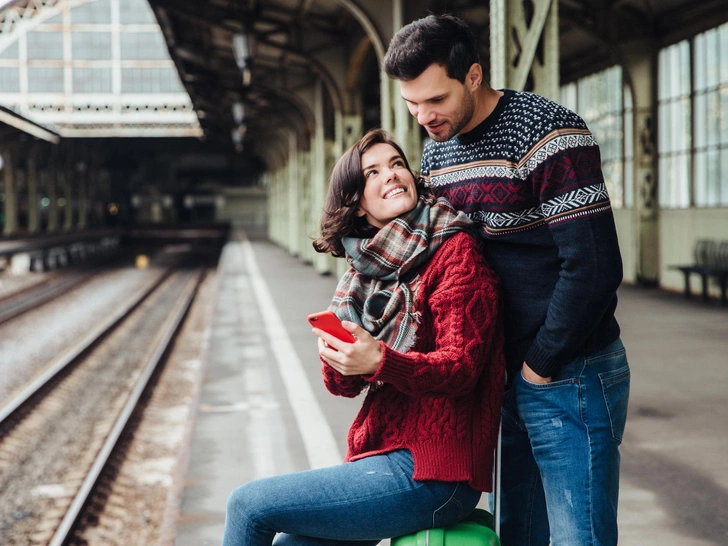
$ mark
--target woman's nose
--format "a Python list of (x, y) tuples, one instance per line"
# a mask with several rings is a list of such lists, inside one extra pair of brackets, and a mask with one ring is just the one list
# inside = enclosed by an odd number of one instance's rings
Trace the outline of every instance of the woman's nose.
[(385, 183), (391, 181), (396, 180), (397, 176), (396, 169), (390, 168), (388, 168), (385, 172)]

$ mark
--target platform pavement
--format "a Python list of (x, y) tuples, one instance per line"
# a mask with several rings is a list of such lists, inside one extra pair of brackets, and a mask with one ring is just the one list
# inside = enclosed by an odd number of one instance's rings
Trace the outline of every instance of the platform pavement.
[[(234, 487), (256, 477), (308, 468), (310, 457), (318, 467), (337, 460), (345, 450), (346, 432), (361, 402), (333, 397), (326, 392), (320, 379), (314, 339), (305, 318), (308, 313), (326, 308), (337, 280), (331, 276), (323, 276), (274, 245), (261, 240), (228, 243), (220, 265), (220, 291), (208, 352), (207, 374), (202, 390), (175, 545), (180, 546), (217, 545), (221, 540), (227, 496)], [(686, 300), (674, 294), (625, 286), (621, 289), (618, 313), (632, 369), (632, 394), (623, 450), (620, 514), (621, 546), (700, 546), (728, 544), (728, 318), (728, 309)]]

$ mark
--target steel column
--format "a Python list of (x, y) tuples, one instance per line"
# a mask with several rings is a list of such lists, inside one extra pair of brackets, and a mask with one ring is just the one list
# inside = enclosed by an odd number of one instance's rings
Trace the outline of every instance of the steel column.
[[(527, 20), (523, 2), (519, 0), (490, 0), (491, 62), (491, 78), (490, 85), (496, 89), (507, 88), (522, 90), (526, 89), (530, 74), (533, 86), (529, 90), (555, 100), (559, 94), (558, 25), (558, 0), (545, 0), (533, 3), (535, 8), (529, 24)], [(544, 47), (543, 63), (535, 55), (538, 44), (542, 39)]]

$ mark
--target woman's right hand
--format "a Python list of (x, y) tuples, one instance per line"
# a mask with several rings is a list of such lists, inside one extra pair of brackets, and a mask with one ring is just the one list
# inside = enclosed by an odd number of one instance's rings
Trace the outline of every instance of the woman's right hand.
[(348, 321), (343, 321), (342, 324), (345, 329), (353, 334), (358, 340), (354, 343), (347, 343), (317, 328), (313, 328), (313, 333), (319, 337), (319, 355), (325, 362), (344, 376), (359, 375), (370, 375), (376, 372), (381, 362), (382, 354), (382, 349), (378, 341), (359, 325)]

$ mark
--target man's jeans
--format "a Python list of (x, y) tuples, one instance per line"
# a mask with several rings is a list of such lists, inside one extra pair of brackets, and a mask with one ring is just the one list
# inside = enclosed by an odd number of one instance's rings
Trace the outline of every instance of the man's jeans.
[(382, 539), (455, 523), (468, 515), (475, 507), (481, 495), (464, 483), (412, 480), (414, 465), (410, 451), (399, 450), (380, 456), (374, 456), (329, 468), (306, 471), (256, 480), (234, 490), (228, 501), (223, 546), (269, 546), (276, 532), (285, 533), (276, 538), (275, 545), (374, 546)]
[(553, 546), (601, 546), (617, 544), (617, 509), (619, 478), (619, 447), (625, 427), (629, 393), (630, 373), (623, 344), (619, 339), (600, 352), (576, 359), (560, 369), (549, 384), (539, 385), (528, 382), (518, 372), (504, 399), (502, 439), (502, 496), (501, 538), (503, 546), (547, 546), (550, 539)]

